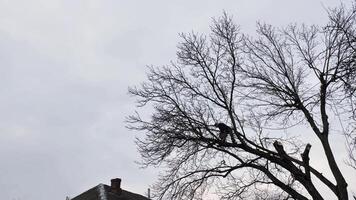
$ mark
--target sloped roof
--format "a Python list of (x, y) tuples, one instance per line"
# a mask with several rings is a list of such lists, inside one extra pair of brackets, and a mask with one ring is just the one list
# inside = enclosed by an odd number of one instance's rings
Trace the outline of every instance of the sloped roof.
[(71, 199), (74, 200), (151, 200), (141, 195), (137, 194), (124, 190), (123, 189), (120, 195), (114, 193), (110, 191), (110, 186), (104, 185), (105, 184), (100, 184), (79, 195)]

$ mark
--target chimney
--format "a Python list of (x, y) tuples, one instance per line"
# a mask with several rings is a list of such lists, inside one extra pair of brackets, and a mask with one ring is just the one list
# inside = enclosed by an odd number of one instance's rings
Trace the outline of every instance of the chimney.
[(119, 178), (114, 178), (116, 179), (111, 179), (111, 192), (115, 193), (116, 194), (120, 195), (122, 191), (121, 186), (121, 179)]
[(148, 188), (147, 194), (147, 198), (150, 199), (151, 198), (150, 195), (151, 197), (150, 192), (150, 188)]

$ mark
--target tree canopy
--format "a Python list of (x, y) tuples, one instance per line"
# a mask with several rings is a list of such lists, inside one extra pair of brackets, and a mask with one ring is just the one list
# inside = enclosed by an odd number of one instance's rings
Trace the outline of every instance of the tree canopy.
[[(320, 185), (331, 191), (335, 199), (346, 200), (351, 196), (343, 173), (335, 159), (335, 154), (328, 138), (337, 129), (330, 126), (330, 117), (340, 119), (340, 124), (349, 152), (349, 165), (356, 167), (355, 123), (356, 115), (356, 69), (355, 65), (356, 51), (355, 17), (356, 7), (348, 8), (341, 6), (327, 11), (329, 18), (327, 24), (320, 26), (314, 25), (310, 26), (294, 24), (281, 28), (261, 23), (257, 24), (257, 36), (250, 36), (242, 33), (239, 27), (228, 14), (224, 13), (221, 17), (213, 20), (208, 34), (189, 33), (181, 35), (181, 41), (178, 45), (177, 60), (164, 67), (150, 67), (147, 81), (136, 87), (129, 88), (130, 93), (137, 97), (139, 107), (151, 105), (154, 109), (149, 119), (144, 119), (138, 114), (130, 116), (128, 120), (130, 128), (147, 132), (145, 136), (136, 140), (145, 166), (163, 166), (166, 170), (161, 175), (154, 188), (156, 199), (201, 199), (212, 188), (217, 188), (220, 199), (331, 199), (320, 192)], [(314, 148), (306, 138), (314, 136), (319, 140), (326, 158), (332, 177), (326, 177), (324, 172), (311, 165), (309, 153)], [(281, 134), (281, 130), (288, 133), (292, 128), (302, 127), (303, 132), (295, 134)], [(227, 136), (221, 137), (223, 131)]]

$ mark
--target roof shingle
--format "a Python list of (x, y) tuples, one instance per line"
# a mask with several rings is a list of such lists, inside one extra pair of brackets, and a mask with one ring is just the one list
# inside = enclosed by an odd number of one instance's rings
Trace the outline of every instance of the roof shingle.
[(141, 195), (137, 194), (124, 190), (119, 194), (111, 192), (110, 187), (110, 186), (102, 184), (100, 184), (79, 195), (71, 199), (74, 200), (151, 200)]

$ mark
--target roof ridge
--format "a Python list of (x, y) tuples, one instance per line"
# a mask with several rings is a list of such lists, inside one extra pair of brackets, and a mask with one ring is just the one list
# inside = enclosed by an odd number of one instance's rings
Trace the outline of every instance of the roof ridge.
[(99, 200), (107, 200), (107, 197), (106, 192), (104, 186), (104, 184), (100, 183), (97, 188), (97, 190), (99, 194)]

